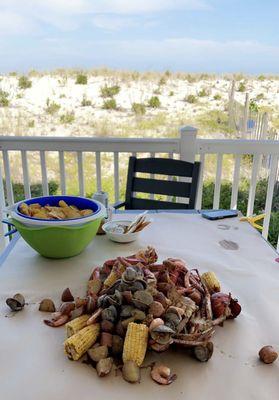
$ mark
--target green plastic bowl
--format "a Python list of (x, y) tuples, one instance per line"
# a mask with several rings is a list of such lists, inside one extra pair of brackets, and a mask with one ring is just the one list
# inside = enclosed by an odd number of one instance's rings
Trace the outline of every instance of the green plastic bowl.
[(33, 227), (25, 225), (12, 218), (11, 221), (26, 242), (36, 251), (41, 255), (45, 257), (58, 259), (72, 257), (80, 254), (93, 239), (95, 237), (103, 217), (102, 215), (98, 218), (85, 224), (73, 226), (51, 226)]

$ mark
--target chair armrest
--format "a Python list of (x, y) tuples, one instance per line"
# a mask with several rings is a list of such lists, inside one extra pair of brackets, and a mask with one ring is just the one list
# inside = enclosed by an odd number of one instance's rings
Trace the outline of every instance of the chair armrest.
[(126, 205), (125, 201), (119, 201), (111, 205), (116, 209), (118, 209), (124, 207)]

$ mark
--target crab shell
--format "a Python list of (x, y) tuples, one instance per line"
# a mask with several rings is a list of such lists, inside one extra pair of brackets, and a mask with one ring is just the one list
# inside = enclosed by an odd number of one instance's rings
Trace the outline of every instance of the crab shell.
[(231, 294), (227, 294), (219, 292), (211, 295), (211, 303), (213, 315), (216, 319), (217, 318), (221, 316), (226, 315), (228, 308), (230, 312), (226, 317), (231, 319), (235, 318), (239, 315), (241, 311), (241, 307), (237, 299), (232, 299)]

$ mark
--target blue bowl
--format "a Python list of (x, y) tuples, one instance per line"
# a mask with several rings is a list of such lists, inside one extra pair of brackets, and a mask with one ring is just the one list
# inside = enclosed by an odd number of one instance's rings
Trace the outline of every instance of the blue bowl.
[[(21, 213), (19, 210), (20, 204), (24, 203), (28, 205), (38, 203), (42, 206), (48, 205), (53, 206), (58, 206), (59, 200), (63, 200), (69, 205), (73, 205), (80, 209), (91, 209), (95, 215), (101, 210), (99, 204), (94, 201), (90, 199), (77, 196), (56, 195), (54, 196), (46, 196), (38, 197), (26, 200), (19, 202), (15, 211), (18, 215), (27, 219), (41, 221), (50, 221), (47, 219), (42, 219), (31, 217)], [(67, 221), (81, 219), (89, 216), (84, 216), (77, 218), (67, 219)], [(52, 222), (58, 222), (62, 220), (52, 220)]]

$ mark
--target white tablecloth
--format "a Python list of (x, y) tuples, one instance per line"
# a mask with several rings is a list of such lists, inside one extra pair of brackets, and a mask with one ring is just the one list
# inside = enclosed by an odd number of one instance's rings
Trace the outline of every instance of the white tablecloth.
[[(112, 243), (104, 236), (96, 237), (90, 246), (81, 255), (71, 259), (51, 260), (39, 257), (21, 238), (0, 269), (0, 400), (38, 400), (149, 399), (159, 396), (163, 399), (220, 400), (277, 399), (279, 392), (279, 362), (269, 365), (258, 362), (257, 354), (262, 345), (271, 344), (279, 349), (279, 264), (275, 261), (276, 253), (248, 223), (241, 223), (236, 219), (210, 222), (199, 215), (164, 214), (153, 215), (154, 223), (143, 232), (140, 241), (124, 245)], [(64, 328), (51, 329), (41, 322), (45, 315), (38, 311), (38, 304), (30, 304), (22, 311), (11, 317), (4, 299), (20, 291), (29, 303), (35, 303), (48, 296), (58, 302), (63, 288), (70, 287), (75, 295), (83, 296), (87, 280), (93, 267), (102, 264), (106, 259), (121, 255), (128, 255), (147, 245), (153, 245), (158, 252), (160, 261), (169, 256), (184, 258), (191, 267), (198, 267), (201, 271), (212, 270), (216, 272), (225, 291), (231, 291), (239, 300), (243, 308), (241, 315), (234, 321), (227, 321), (223, 328), (218, 327), (214, 336), (215, 350), (212, 359), (207, 363), (199, 363), (183, 353), (150, 354), (147, 361), (159, 359), (168, 364), (179, 377), (171, 386), (162, 387), (150, 380), (148, 370), (142, 370), (142, 383), (133, 385), (127, 383), (119, 376), (113, 375), (100, 379), (93, 368), (79, 362), (70, 362), (63, 353)], [(222, 239), (232, 240), (239, 244), (239, 250), (225, 250), (218, 244)], [(225, 223), (231, 227), (227, 230), (218, 229), (218, 225)]]

